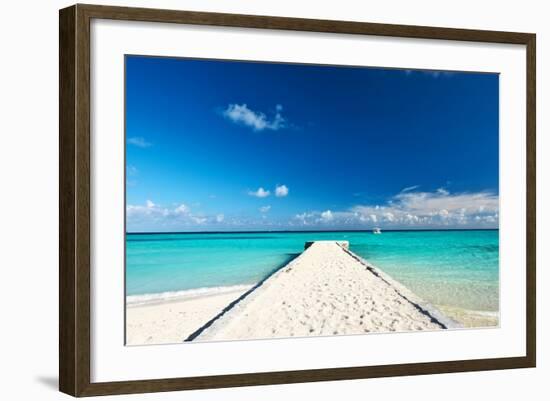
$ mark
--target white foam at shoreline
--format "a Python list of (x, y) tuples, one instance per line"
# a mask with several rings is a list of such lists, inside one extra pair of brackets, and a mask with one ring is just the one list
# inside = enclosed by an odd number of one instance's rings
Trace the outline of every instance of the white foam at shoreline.
[(126, 304), (129, 306), (134, 306), (151, 303), (177, 299), (189, 299), (204, 296), (215, 295), (240, 291), (244, 292), (252, 288), (253, 284), (247, 284), (245, 285), (224, 286), (214, 287), (206, 287), (176, 291), (171, 291), (159, 293), (152, 293), (136, 295), (131, 295), (126, 297)]

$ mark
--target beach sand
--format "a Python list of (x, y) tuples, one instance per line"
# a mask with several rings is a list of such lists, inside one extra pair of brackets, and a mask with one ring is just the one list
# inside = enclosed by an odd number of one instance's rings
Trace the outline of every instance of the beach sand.
[(334, 241), (320, 241), (314, 243), (298, 257), (270, 277), (261, 285), (237, 303), (191, 340), (198, 341), (209, 341), (331, 335), (420, 330), (437, 330), (449, 327), (446, 317), (425, 303), (401, 285), (342, 247)]
[(185, 298), (157, 301), (134, 305), (129, 304), (126, 311), (126, 345), (180, 343), (191, 334), (217, 315), (224, 308), (243, 294), (247, 290), (241, 290), (214, 294), (197, 296), (190, 298)]

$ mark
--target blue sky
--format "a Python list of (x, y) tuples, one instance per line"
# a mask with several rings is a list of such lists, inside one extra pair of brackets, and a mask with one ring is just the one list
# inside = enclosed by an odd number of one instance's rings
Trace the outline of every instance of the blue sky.
[(126, 56), (126, 118), (127, 228), (129, 232), (152, 231), (316, 230), (390, 228), (493, 228), (498, 226), (498, 74), (488, 74), (225, 61)]

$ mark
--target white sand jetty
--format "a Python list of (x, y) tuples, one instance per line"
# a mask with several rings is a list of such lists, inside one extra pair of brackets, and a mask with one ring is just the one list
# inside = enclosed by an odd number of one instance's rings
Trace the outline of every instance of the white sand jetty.
[(360, 334), (372, 332), (384, 332), (422, 330), (436, 330), (460, 326), (391, 278), (350, 251), (346, 241), (317, 241), (306, 244), (306, 249), (302, 254), (254, 288), (229, 305), (214, 318), (186, 339), (188, 341), (211, 341), (350, 334)]

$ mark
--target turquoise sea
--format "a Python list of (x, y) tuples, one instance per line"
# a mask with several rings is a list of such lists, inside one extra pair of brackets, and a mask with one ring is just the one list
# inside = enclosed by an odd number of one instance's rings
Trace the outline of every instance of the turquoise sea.
[(497, 312), (499, 307), (499, 230), (437, 231), (385, 231), (379, 235), (368, 232), (295, 232), (134, 234), (126, 235), (126, 294), (131, 301), (135, 301), (189, 294), (223, 291), (235, 286), (255, 284), (302, 252), (306, 241), (323, 240), (349, 240), (351, 250), (399, 281), (425, 300), (439, 306), (477, 311)]

